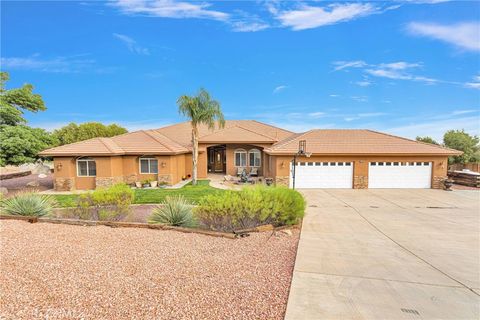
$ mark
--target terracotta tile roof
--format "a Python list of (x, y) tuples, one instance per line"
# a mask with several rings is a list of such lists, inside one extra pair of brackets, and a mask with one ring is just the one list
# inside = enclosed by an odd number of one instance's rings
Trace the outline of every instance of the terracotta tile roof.
[[(227, 120), (223, 129), (217, 127), (211, 131), (206, 125), (199, 125), (199, 137), (201, 142), (203, 137), (232, 127), (240, 127), (250, 131), (258, 135), (266, 136), (271, 139), (271, 143), (276, 141), (280, 141), (293, 134), (292, 132), (253, 120)], [(190, 122), (183, 122), (181, 123), (165, 127), (155, 130), (186, 147), (191, 148), (191, 127)]]
[(370, 130), (354, 130), (332, 129), (326, 130), (318, 129), (299, 134), (295, 134), (273, 145), (264, 151), (271, 154), (293, 154), (297, 152), (300, 140), (306, 140), (307, 145), (305, 149), (313, 154), (330, 154), (343, 155), (354, 154), (359, 155), (374, 154), (408, 155), (412, 154), (423, 155), (450, 155), (461, 154), (461, 152), (455, 150), (391, 135)]
[(205, 135), (199, 138), (199, 142), (204, 143), (273, 143), (279, 141), (274, 138), (251, 130), (238, 125), (235, 125), (215, 132), (210, 134)]
[(48, 149), (40, 153), (40, 155), (49, 156), (73, 156), (88, 155), (92, 156), (99, 155), (117, 155), (136, 154), (140, 155), (147, 154), (169, 154), (188, 153), (188, 149), (169, 139), (169, 138), (154, 130), (142, 130), (124, 134), (110, 138), (95, 138), (75, 143)]

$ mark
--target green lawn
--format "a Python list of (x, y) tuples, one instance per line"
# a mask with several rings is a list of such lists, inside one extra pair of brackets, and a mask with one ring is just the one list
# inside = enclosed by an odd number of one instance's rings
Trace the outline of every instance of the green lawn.
[[(182, 188), (178, 189), (135, 189), (135, 198), (134, 203), (137, 204), (160, 203), (169, 195), (182, 195), (190, 201), (195, 202), (203, 196), (215, 193), (223, 192), (226, 190), (217, 189), (209, 186), (209, 180), (199, 180), (197, 186), (194, 186), (190, 183)], [(54, 196), (60, 207), (69, 207), (76, 206), (76, 198), (80, 195), (76, 194), (70, 195), (56, 195)]]

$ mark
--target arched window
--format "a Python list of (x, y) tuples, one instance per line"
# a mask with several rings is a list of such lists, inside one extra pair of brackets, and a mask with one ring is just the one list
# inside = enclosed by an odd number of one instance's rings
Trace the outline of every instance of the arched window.
[(260, 150), (256, 149), (252, 149), (250, 150), (249, 151), (249, 166), (252, 167), (260, 167), (261, 165), (261, 154)]
[(94, 159), (90, 158), (80, 158), (76, 160), (77, 164), (77, 176), (82, 177), (95, 177), (96, 175), (96, 164)]
[(242, 149), (237, 149), (234, 151), (234, 155), (235, 159), (234, 163), (236, 167), (246, 167), (247, 161), (247, 154), (246, 150)]
[(157, 174), (158, 172), (158, 161), (156, 158), (152, 157), (140, 157), (139, 162), (139, 169), (141, 174)]

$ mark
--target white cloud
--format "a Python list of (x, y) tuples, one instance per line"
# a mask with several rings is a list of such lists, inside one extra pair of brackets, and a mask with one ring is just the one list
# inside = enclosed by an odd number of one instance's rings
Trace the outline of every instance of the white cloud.
[(362, 81), (358, 81), (354, 83), (357, 84), (359, 86), (363, 87), (367, 87), (371, 85), (372, 83), (372, 82), (368, 80), (364, 80)]
[(313, 112), (306, 114), (309, 116), (307, 117), (314, 118), (320, 118), (325, 116), (326, 114), (323, 112)]
[(413, 35), (429, 37), (438, 40), (444, 41), (462, 49), (474, 51), (480, 51), (480, 22), (476, 21), (477, 22), (465, 22), (448, 25), (443, 25), (434, 23), (412, 22), (408, 24), (407, 29)]
[(277, 9), (270, 11), (276, 19), (280, 21), (281, 25), (285, 27), (289, 27), (293, 30), (304, 30), (348, 21), (380, 12), (380, 9), (369, 3), (336, 3), (323, 7), (311, 6), (303, 4), (298, 7), (297, 9), (284, 11), (280, 11)]
[(368, 65), (364, 62), (365, 61), (359, 60), (355, 61), (334, 61), (333, 64), (337, 66), (334, 69), (334, 71), (339, 71), (344, 69), (353, 68), (362, 68)]
[(171, 0), (155, 0), (151, 1), (145, 0), (114, 0), (111, 4), (119, 9), (126, 14), (135, 14), (144, 15), (167, 18), (189, 18), (210, 19), (222, 21), (227, 21), (229, 18), (229, 14), (214, 10), (209, 9), (211, 4), (204, 2), (194, 2), (194, 3)]
[(451, 113), (453, 115), (460, 115), (472, 113), (477, 112), (477, 110), (474, 110), (470, 109), (468, 110), (456, 110)]
[(368, 97), (366, 96), (353, 96), (350, 98), (358, 102), (366, 102), (368, 101)]
[(404, 70), (406, 69), (419, 67), (422, 65), (419, 63), (409, 63), (402, 61), (398, 61), (400, 62), (387, 63), (383, 63), (379, 65), (380, 68), (398, 70)]
[(48, 59), (44, 59), (36, 55), (28, 57), (19, 57), (1, 58), (0, 63), (3, 69), (13, 69), (57, 73), (78, 73), (92, 68), (95, 64), (95, 60), (89, 59), (82, 59), (81, 56), (67, 57), (57, 57)]
[(423, 122), (413, 123), (396, 127), (386, 128), (380, 128), (377, 130), (382, 130), (393, 134), (403, 136), (414, 139), (417, 136), (430, 136), (438, 141), (442, 141), (444, 133), (449, 130), (456, 129), (464, 129), (471, 134), (478, 135), (480, 134), (480, 118), (476, 116), (448, 119), (434, 121), (430, 120)]
[(480, 89), (480, 76), (475, 76), (471, 82), (468, 82), (464, 84), (465, 87), (475, 89)]
[(339, 97), (341, 96), (337, 94), (330, 94), (329, 96), (334, 98)]
[(118, 39), (125, 44), (130, 51), (134, 53), (144, 55), (148, 55), (150, 54), (148, 49), (140, 46), (137, 43), (134, 39), (125, 35), (116, 33), (113, 33), (113, 36)]
[(275, 87), (273, 91), (274, 94), (278, 93), (288, 88), (289, 87), (285, 85), (282, 85)]
[(268, 24), (261, 22), (241, 21), (231, 22), (232, 28), (232, 30), (238, 32), (255, 32), (260, 31), (266, 29), (270, 27)]

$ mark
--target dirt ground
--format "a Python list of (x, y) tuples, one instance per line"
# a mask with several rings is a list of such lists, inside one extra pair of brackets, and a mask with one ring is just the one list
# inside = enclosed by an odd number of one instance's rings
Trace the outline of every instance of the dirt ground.
[(293, 235), (265, 233), (254, 233), (249, 237), (234, 240), (168, 231), (131, 228), (88, 227), (1, 220), (0, 225), (1, 254), (0, 275), (0, 318), (11, 319), (228, 319), (283, 319), (289, 292), (299, 234), (298, 230), (293, 230)]

